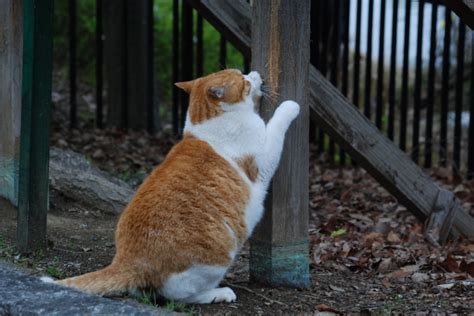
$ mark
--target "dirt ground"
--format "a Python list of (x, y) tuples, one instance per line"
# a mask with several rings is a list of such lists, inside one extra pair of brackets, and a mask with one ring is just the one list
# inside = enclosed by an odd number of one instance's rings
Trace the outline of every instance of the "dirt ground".
[[(310, 313), (317, 312), (379, 314), (418, 312), (467, 314), (474, 313), (474, 304), (472, 267), (474, 256), (474, 243), (465, 241), (452, 242), (443, 249), (433, 248), (423, 241), (421, 235), (421, 224), (404, 210), (394, 204), (389, 212), (397, 215), (387, 221), (390, 232), (376, 232), (382, 228), (365, 229), (364, 225), (374, 217), (363, 213), (340, 209), (343, 213), (331, 216), (321, 215), (327, 212), (338, 212), (331, 206), (333, 201), (315, 208), (313, 195), (310, 236), (312, 241), (311, 252), (311, 288), (303, 290), (267, 287), (259, 284), (249, 283), (248, 268), (248, 247), (244, 248), (238, 260), (223, 282), (235, 290), (238, 300), (232, 304), (200, 305), (185, 305), (142, 299), (144, 303), (163, 304), (168, 308), (195, 314), (257, 314), (272, 315), (276, 313)], [(19, 265), (38, 275), (48, 274), (57, 278), (69, 277), (98, 269), (110, 263), (114, 252), (113, 232), (118, 217), (82, 207), (73, 201), (68, 201), (55, 192), (51, 195), (51, 209), (48, 219), (48, 248), (46, 252), (23, 256), (17, 253), (14, 247), (16, 216), (14, 208), (5, 200), (0, 200), (0, 258)], [(384, 200), (374, 191), (371, 199)], [(359, 236), (356, 230), (366, 230)], [(365, 181), (373, 181), (364, 174)], [(341, 171), (329, 169), (336, 173)]]
[[(311, 154), (310, 161), (310, 257), (311, 287), (307, 289), (274, 288), (249, 282), (248, 267), (249, 247), (244, 248), (234, 266), (223, 282), (237, 293), (237, 302), (230, 304), (200, 305), (185, 305), (157, 300), (145, 293), (138, 301), (192, 314), (249, 315), (271, 315), (286, 313), (366, 314), (370, 315), (415, 313), (474, 314), (474, 242), (462, 239), (451, 241), (442, 248), (431, 246), (423, 239), (423, 225), (361, 169), (349, 167), (341, 168), (332, 166)], [(5, 200), (0, 200), (0, 260), (11, 262), (39, 276), (47, 274), (59, 279), (96, 270), (110, 263), (114, 253), (114, 229), (118, 217), (87, 208), (52, 191), (50, 199), (50, 210), (48, 218), (48, 247), (46, 251), (22, 256), (15, 250), (16, 216), (14, 208)], [(176, 139), (165, 134), (149, 136), (143, 133), (125, 133), (114, 130), (83, 130), (69, 131), (58, 113), (53, 119), (52, 142), (54, 146), (71, 149), (83, 153), (98, 167), (137, 186), (151, 168), (161, 161)], [(465, 209), (474, 215), (474, 181), (468, 182), (452, 177), (450, 169), (437, 169), (431, 173), (441, 184), (454, 191)]]

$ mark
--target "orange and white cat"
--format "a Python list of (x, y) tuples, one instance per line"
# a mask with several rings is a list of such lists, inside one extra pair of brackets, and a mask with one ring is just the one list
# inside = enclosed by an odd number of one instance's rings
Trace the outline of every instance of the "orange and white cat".
[(267, 125), (256, 112), (261, 93), (262, 79), (256, 71), (244, 76), (239, 70), (224, 70), (189, 82), (182, 82), (175, 84), (190, 94), (190, 101), (182, 141), (175, 145), (166, 158), (142, 184), (121, 216), (116, 229), (116, 253), (112, 263), (102, 270), (59, 281), (56, 283), (101, 295), (115, 295), (127, 292), (134, 293), (140, 289), (151, 287), (167, 298), (189, 303), (235, 302), (236, 296), (230, 288), (218, 286), (239, 250), (262, 217), (264, 210), (263, 204), (271, 178), (274, 174), (279, 163), (286, 131), (299, 112), (299, 105), (292, 101), (285, 101), (276, 110)]

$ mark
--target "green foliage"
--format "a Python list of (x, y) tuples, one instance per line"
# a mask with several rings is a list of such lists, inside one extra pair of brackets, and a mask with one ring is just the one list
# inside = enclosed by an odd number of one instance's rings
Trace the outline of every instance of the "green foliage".
[(156, 301), (155, 294), (151, 291), (142, 291), (141, 296), (140, 296), (137, 298), (138, 302), (142, 303), (143, 304), (150, 305), (156, 307), (158, 307), (157, 303), (156, 305), (155, 302)]
[(60, 260), (59, 258), (55, 256), (53, 259), (53, 262), (46, 268), (46, 272), (51, 276), (55, 278), (60, 279), (64, 278), (64, 273), (59, 266), (59, 262)]
[(187, 315), (193, 315), (195, 312), (194, 306), (190, 306), (183, 303), (177, 302), (173, 300), (169, 300), (171, 301), (167, 301), (163, 308), (169, 311), (176, 312), (184, 313)]
[(2, 236), (0, 234), (0, 250), (4, 249), (5, 247), (6, 249), (6, 243)]
[[(161, 307), (166, 310), (173, 312), (185, 313), (187, 315), (193, 315), (195, 312), (194, 306), (178, 302), (173, 300), (169, 300)], [(160, 307), (156, 302), (157, 300), (156, 296), (154, 291), (150, 290), (143, 290), (140, 296), (137, 297), (137, 302), (155, 307)]]
[(340, 229), (338, 229), (332, 232), (331, 233), (331, 237), (335, 238), (343, 235), (346, 234), (346, 229), (342, 228)]
[[(95, 12), (95, 0), (82, 0), (77, 2), (76, 49), (78, 75), (81, 82), (91, 85), (95, 85), (95, 30), (96, 25)], [(69, 28), (68, 1), (55, 1), (54, 12), (54, 46), (53, 53), (54, 63), (58, 70), (64, 70), (68, 67), (69, 37)], [(61, 71), (62, 74), (67, 72)]]

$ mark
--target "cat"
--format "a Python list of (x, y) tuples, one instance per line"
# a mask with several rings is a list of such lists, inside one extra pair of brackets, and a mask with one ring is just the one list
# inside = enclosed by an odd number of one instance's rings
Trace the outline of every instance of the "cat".
[(293, 101), (284, 101), (276, 110), (267, 125), (258, 114), (258, 105), (262, 96), (262, 79), (258, 72), (253, 71), (246, 75), (235, 69), (226, 69), (192, 81), (175, 83), (178, 87), (190, 94), (190, 100), (182, 140), (173, 147), (165, 159), (142, 184), (120, 217), (115, 233), (116, 253), (111, 264), (102, 270), (54, 282), (98, 295), (119, 295), (125, 293), (136, 293), (143, 288), (154, 288), (165, 298), (188, 303), (206, 303), (233, 302), (237, 298), (232, 289), (218, 286), (239, 250), (251, 234), (264, 212), (263, 202), (272, 177), (279, 163), (286, 131), (299, 112), (299, 105)]

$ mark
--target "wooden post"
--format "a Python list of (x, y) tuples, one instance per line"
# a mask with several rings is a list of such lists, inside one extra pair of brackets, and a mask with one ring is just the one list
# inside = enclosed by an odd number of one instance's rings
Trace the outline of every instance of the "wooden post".
[(49, 136), (51, 93), (52, 61), (52, 34), (53, 0), (23, 0), (23, 19), (24, 23), (23, 42), (23, 67), (20, 154), (19, 203), (17, 233), (18, 251), (27, 252), (46, 246), (46, 222), (48, 203), (48, 193), (49, 185), (48, 176), (49, 154)]
[(263, 220), (257, 228), (251, 240), (250, 273), (253, 280), (275, 285), (298, 287), (307, 287), (310, 283), (309, 275), (308, 244), (308, 190), (309, 128), (308, 85), (310, 30), (310, 0), (295, 1), (287, 0), (260, 0), (254, 2), (252, 30), (252, 69), (260, 72), (266, 85), (270, 86), (272, 93), (275, 97), (271, 101), (263, 100), (261, 111), (263, 118), (268, 121), (276, 108), (282, 101), (290, 99), (297, 101), (301, 107), (300, 114), (288, 131), (280, 164), (272, 183), (271, 191), (266, 202), (266, 213)]
[[(415, 215), (423, 221), (432, 214), (432, 209), (437, 209), (440, 187), (419, 168), (406, 154), (399, 150), (397, 146), (391, 142), (363, 115), (329, 82), (312, 66), (309, 67), (310, 95), (309, 105), (312, 109), (310, 118), (316, 121), (325, 131), (382, 185)], [(220, 6), (209, 0), (187, 0), (209, 21), (221, 32), (232, 34), (232, 43), (237, 47), (250, 47), (250, 30), (244, 26), (249, 25), (251, 20), (248, 3), (244, 0), (236, 0), (219, 2)], [(453, 230), (460, 233), (469, 238), (474, 238), (474, 219), (460, 207), (458, 203), (454, 203), (453, 224)], [(218, 23), (219, 17), (226, 17)], [(445, 217), (450, 218), (450, 213)]]
[(0, 107), (0, 196), (7, 198), (16, 206), (18, 202), (18, 178), (20, 135), (21, 93), (21, 79), (23, 20), (23, 2), (15, 0), (2, 0), (0, 6)]

